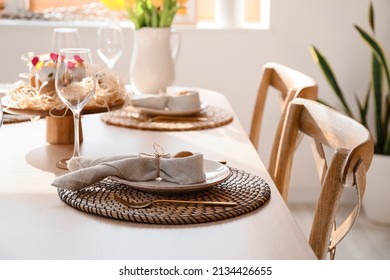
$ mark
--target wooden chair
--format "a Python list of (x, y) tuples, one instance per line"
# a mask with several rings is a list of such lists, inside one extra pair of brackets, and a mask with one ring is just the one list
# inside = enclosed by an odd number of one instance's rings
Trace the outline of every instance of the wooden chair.
[(262, 120), (264, 111), (264, 107), (268, 91), (271, 86), (279, 92), (282, 106), (280, 119), (279, 118), (269, 162), (268, 167), (271, 174), (274, 173), (275, 160), (277, 149), (279, 145), (280, 135), (286, 112), (288, 103), (295, 98), (305, 98), (314, 100), (317, 98), (318, 88), (316, 82), (311, 78), (298, 71), (281, 64), (270, 62), (263, 66), (262, 75), (253, 114), (249, 138), (256, 149), (259, 143)]
[[(277, 153), (274, 177), (276, 185), (285, 200), (287, 200), (288, 188), (297, 137), (299, 132), (311, 138), (318, 172), (322, 186), (319, 198), (317, 202), (310, 234), (309, 242), (315, 253), (319, 259), (325, 259), (330, 251), (330, 258), (334, 259), (336, 245), (344, 238), (354, 223), (358, 215), (365, 190), (367, 172), (373, 158), (374, 144), (370, 132), (362, 125), (353, 119), (315, 101), (298, 98), (290, 102), (282, 130), (279, 149)], [(345, 187), (352, 187), (356, 189), (357, 201), (355, 206), (349, 215), (337, 229), (335, 221), (337, 210), (342, 192)], [(328, 167), (324, 146), (329, 147), (334, 153)]]

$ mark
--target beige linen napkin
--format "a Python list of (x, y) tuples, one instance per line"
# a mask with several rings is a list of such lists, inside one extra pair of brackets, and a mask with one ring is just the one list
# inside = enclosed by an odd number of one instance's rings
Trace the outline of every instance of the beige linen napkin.
[(188, 91), (183, 94), (181, 94), (173, 96), (168, 96), (168, 100), (167, 105), (168, 109), (173, 111), (180, 110), (187, 110), (196, 109), (200, 108), (200, 102), (199, 93), (195, 91)]
[(160, 177), (164, 180), (175, 183), (182, 184), (193, 184), (205, 181), (205, 174), (203, 166), (203, 154), (192, 154), (185, 157), (170, 157), (128, 156), (116, 156), (95, 158), (89, 157), (80, 157), (72, 158), (68, 165), (70, 172), (55, 179), (52, 183), (53, 186), (76, 191), (100, 181), (109, 176), (116, 176), (125, 180), (132, 181), (150, 181)]
[(200, 102), (199, 93), (196, 91), (186, 91), (173, 95), (164, 94), (152, 95), (148, 95), (145, 97), (134, 97), (131, 104), (135, 107), (141, 107), (155, 109), (181, 110), (187, 110), (196, 109), (200, 108)]
[(154, 95), (150, 94), (146, 94), (139, 97), (133, 96), (132, 102), (132, 106), (137, 107), (142, 107), (147, 108), (164, 110), (167, 106), (168, 96), (165, 94), (160, 94)]

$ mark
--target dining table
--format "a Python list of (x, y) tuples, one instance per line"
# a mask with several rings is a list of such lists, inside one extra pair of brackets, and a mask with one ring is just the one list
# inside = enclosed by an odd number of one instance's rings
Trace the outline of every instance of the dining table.
[(213, 221), (175, 224), (153, 223), (144, 220), (134, 221), (103, 216), (98, 213), (91, 213), (65, 203), (58, 189), (52, 185), (53, 180), (69, 172), (55, 166), (58, 161), (72, 155), (73, 144), (60, 145), (47, 143), (45, 136), (47, 127), (45, 118), (34, 118), (30, 121), (17, 122), (3, 125), (0, 130), (0, 259), (5, 260), (165, 260), (300, 260), (315, 259), (315, 256), (305, 236), (279, 193), (257, 151), (252, 144), (226, 96), (219, 92), (197, 87), (201, 99), (206, 105), (220, 108), (232, 115), (232, 120), (228, 123), (212, 128), (170, 131), (132, 128), (111, 124), (101, 119), (114, 112), (82, 115), (83, 142), (80, 147), (81, 155), (94, 157), (120, 155), (138, 155), (142, 153), (153, 153), (153, 146), (157, 144), (167, 153), (173, 154), (180, 151), (189, 151), (202, 154), (206, 160), (225, 163), (228, 168), (241, 171), (257, 180), (263, 180), (269, 188), (270, 195), (263, 204), (245, 212)]

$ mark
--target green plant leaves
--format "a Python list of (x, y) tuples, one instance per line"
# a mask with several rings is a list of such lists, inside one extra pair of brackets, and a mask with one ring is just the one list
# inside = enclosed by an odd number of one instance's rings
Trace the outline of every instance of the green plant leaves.
[(312, 46), (310, 48), (313, 58), (319, 65), (330, 85), (336, 94), (341, 103), (343, 107), (344, 111), (348, 116), (353, 117), (352, 111), (350, 109), (348, 103), (347, 103), (343, 93), (338, 84), (332, 69), (326, 59), (316, 47)]
[(383, 68), (387, 82), (388, 86), (389, 89), (390, 87), (390, 74), (385, 55), (381, 47), (374, 37), (373, 37), (357, 25), (354, 25), (355, 27), (358, 31), (361, 36), (368, 44), (377, 58)]
[[(360, 122), (368, 128), (367, 119), (368, 110), (371, 93), (374, 99), (374, 113), (376, 133), (375, 153), (390, 155), (390, 133), (389, 129), (390, 119), (390, 73), (387, 59), (382, 48), (373, 35), (371, 35), (363, 29), (357, 25), (353, 26), (357, 30), (363, 41), (367, 43), (372, 52), (371, 73), (370, 86), (366, 94), (364, 101), (362, 102), (356, 97), (355, 97), (359, 110)], [(312, 46), (311, 51), (314, 60), (320, 65), (321, 69), (342, 105), (345, 113), (351, 117), (354, 117), (337, 82), (332, 70), (324, 56), (316, 48)], [(370, 2), (368, 17), (368, 22), (373, 33), (375, 33), (375, 20), (373, 4)]]
[[(390, 115), (389, 117), (390, 83), (390, 73), (385, 54), (382, 48), (375, 38), (360, 27), (354, 24), (354, 26), (357, 30), (364, 41), (368, 44), (371, 49), (373, 54), (372, 71), (372, 82), (375, 104), (375, 117), (377, 137), (376, 150), (377, 153), (390, 154), (389, 124)], [(383, 108), (382, 109), (384, 87), (382, 84), (383, 74), (387, 83), (387, 88), (388, 92), (385, 99), (385, 106), (383, 106), (385, 111), (384, 116), (382, 112)]]

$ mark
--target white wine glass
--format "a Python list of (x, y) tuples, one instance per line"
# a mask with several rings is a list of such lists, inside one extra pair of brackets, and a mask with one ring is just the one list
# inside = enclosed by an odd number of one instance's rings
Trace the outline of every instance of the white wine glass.
[(112, 23), (108, 23), (98, 29), (98, 47), (97, 52), (100, 58), (102, 59), (109, 69), (113, 69), (116, 63), (123, 53), (123, 46), (124, 44), (122, 28), (118, 24)]
[(80, 48), (81, 44), (80, 43), (80, 37), (79, 32), (77, 28), (62, 27), (60, 28), (54, 28), (52, 36), (52, 52), (53, 52), (58, 54), (60, 49), (71, 48)]
[[(59, 53), (59, 58), (57, 64), (55, 83), (56, 92), (62, 101), (72, 112), (74, 120), (74, 149), (72, 157), (76, 157), (80, 156), (79, 140), (79, 127), (81, 111), (93, 96), (95, 92), (96, 86), (95, 76), (91, 69), (92, 61), (90, 49), (76, 48), (72, 49), (61, 49)], [(68, 158), (60, 161), (57, 165), (60, 168), (66, 169)]]

